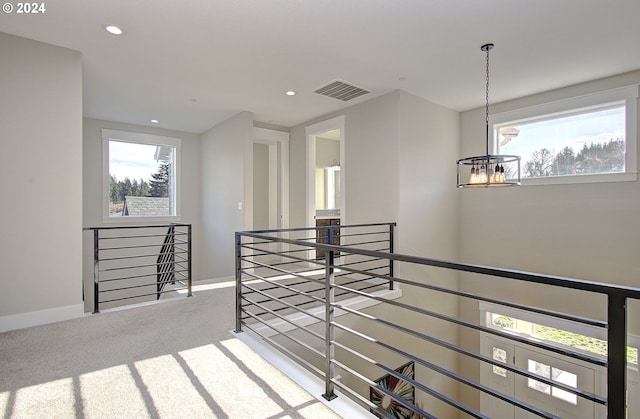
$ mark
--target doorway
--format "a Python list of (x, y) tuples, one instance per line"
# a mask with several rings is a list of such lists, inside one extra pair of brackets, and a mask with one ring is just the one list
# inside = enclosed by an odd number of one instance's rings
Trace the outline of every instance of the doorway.
[(253, 199), (251, 225), (246, 227), (251, 230), (285, 229), (289, 227), (289, 133), (254, 127), (253, 135), (254, 139), (253, 146), (253, 168), (252, 193)]
[[(481, 352), (497, 360), (546, 377), (555, 381), (593, 393), (600, 393), (606, 376), (604, 369), (539, 348), (533, 349), (522, 344), (482, 332), (481, 339)], [(503, 368), (483, 363), (481, 367), (481, 382), (499, 392), (564, 418), (583, 419), (591, 419), (603, 416), (603, 408), (559, 388), (515, 374)], [(482, 393), (481, 398), (481, 412), (491, 417), (499, 417), (523, 419), (539, 417)]]
[[(576, 388), (599, 395), (606, 395), (607, 372), (605, 367), (570, 356), (572, 352), (583, 353), (606, 361), (606, 331), (601, 328), (577, 323), (567, 320), (491, 303), (481, 302), (479, 308), (481, 322), (484, 326), (536, 342), (546, 342), (550, 347), (565, 348), (567, 352), (534, 347), (524, 342), (485, 332), (480, 332), (480, 351), (484, 356), (553, 381), (548, 383), (520, 375), (500, 366), (482, 362), (480, 369), (480, 383), (501, 393), (562, 417), (584, 419), (606, 417), (606, 406), (589, 401), (561, 387), (565, 386)], [(531, 418), (532, 414), (481, 392), (480, 397), (480, 411), (490, 417)], [(627, 334), (627, 394), (636, 394), (640, 386), (640, 376), (638, 372), (638, 351), (640, 340), (636, 335)], [(629, 397), (627, 403), (629, 418), (638, 417), (639, 405), (637, 398)]]
[(305, 131), (307, 138), (307, 226), (316, 226), (316, 220), (321, 218), (339, 220), (341, 225), (346, 218), (345, 197), (346, 193), (345, 182), (345, 116), (340, 116), (315, 124), (306, 127)]

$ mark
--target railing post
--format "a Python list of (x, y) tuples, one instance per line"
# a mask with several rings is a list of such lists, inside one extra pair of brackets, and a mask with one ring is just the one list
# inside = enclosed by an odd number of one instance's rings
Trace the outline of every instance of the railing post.
[(93, 254), (94, 264), (94, 271), (93, 275), (94, 281), (94, 309), (93, 314), (99, 313), (99, 229), (95, 228), (93, 230), (93, 244), (94, 250)]
[(192, 225), (188, 223), (188, 247), (187, 245), (188, 252), (187, 256), (188, 260), (188, 268), (187, 272), (188, 278), (188, 290), (187, 297), (192, 297)]
[[(395, 224), (390, 222), (389, 227), (389, 251), (392, 255), (394, 252), (394, 230)], [(389, 259), (389, 275), (392, 279), (394, 276), (394, 269), (395, 259)], [(389, 290), (394, 290), (394, 281), (390, 279), (389, 284)]]
[(618, 292), (608, 294), (608, 332), (607, 389), (607, 418), (611, 419), (626, 418), (626, 376), (627, 342), (626, 344), (627, 330), (626, 305), (627, 297)]
[(242, 287), (241, 280), (242, 275), (241, 266), (242, 262), (241, 255), (241, 247), (242, 239), (240, 233), (236, 232), (235, 235), (235, 264), (236, 286), (236, 323), (235, 332), (238, 333), (242, 332), (241, 317), (241, 294), (242, 296), (241, 287)]
[[(332, 400), (337, 397), (334, 391), (334, 386), (333, 379), (335, 374), (333, 361), (334, 357), (334, 328), (333, 324), (334, 316), (334, 301), (335, 297), (334, 282), (334, 250), (329, 250), (325, 255), (325, 392), (322, 396), (327, 400)], [(330, 244), (332, 238), (331, 229), (329, 229), (329, 234), (328, 238)]]

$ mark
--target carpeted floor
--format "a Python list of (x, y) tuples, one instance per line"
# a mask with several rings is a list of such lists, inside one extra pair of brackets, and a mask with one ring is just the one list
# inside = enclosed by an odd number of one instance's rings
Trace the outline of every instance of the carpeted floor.
[(230, 333), (234, 326), (234, 284), (211, 284), (217, 286), (195, 288), (195, 296), (146, 306), (88, 316), (84, 318), (0, 334), (0, 418), (339, 418), (338, 415), (285, 376)]

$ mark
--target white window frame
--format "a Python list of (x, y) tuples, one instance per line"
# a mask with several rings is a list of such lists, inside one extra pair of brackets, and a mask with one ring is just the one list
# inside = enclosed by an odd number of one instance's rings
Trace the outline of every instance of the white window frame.
[[(509, 331), (492, 325), (488, 317), (488, 313), (498, 314), (541, 325), (606, 341), (607, 339), (607, 333), (605, 329), (598, 327), (532, 312), (487, 302), (480, 302), (479, 307), (481, 324), (490, 328), (504, 331), (508, 333), (520, 335), (528, 339), (540, 341), (539, 338), (533, 337), (513, 331)], [(629, 333), (627, 333), (627, 346), (637, 349), (639, 353), (638, 365), (627, 363), (628, 370), (637, 371), (640, 364), (640, 336)], [(571, 347), (573, 351), (582, 353), (597, 357), (607, 358), (600, 355), (580, 349)], [(545, 341), (547, 345), (563, 348), (562, 344), (550, 341)]]
[[(103, 180), (102, 191), (102, 201), (103, 223), (130, 223), (135, 222), (139, 223), (160, 222), (173, 222), (181, 220), (181, 201), (180, 194), (181, 186), (180, 182), (181, 176), (181, 144), (182, 140), (179, 138), (155, 135), (151, 134), (104, 129), (102, 129), (102, 137), (103, 143), (102, 154), (103, 158), (102, 163), (102, 176)], [(174, 176), (174, 190), (173, 215), (165, 216), (140, 216), (110, 217), (108, 212), (109, 204), (110, 181), (109, 166), (109, 141), (116, 141), (148, 145), (156, 146), (167, 145), (175, 148)]]
[(570, 184), (630, 181), (637, 181), (638, 107), (639, 85), (631, 85), (618, 88), (533, 106), (494, 114), (489, 117), (490, 128), (489, 132), (491, 145), (494, 153), (498, 154), (497, 130), (502, 126), (537, 120), (552, 119), (556, 116), (560, 116), (572, 111), (586, 111), (591, 108), (596, 109), (603, 105), (617, 103), (624, 103), (626, 112), (625, 119), (626, 129), (625, 140), (625, 173), (607, 173), (588, 175), (553, 176), (530, 178), (522, 178), (520, 183), (524, 186), (531, 185)]

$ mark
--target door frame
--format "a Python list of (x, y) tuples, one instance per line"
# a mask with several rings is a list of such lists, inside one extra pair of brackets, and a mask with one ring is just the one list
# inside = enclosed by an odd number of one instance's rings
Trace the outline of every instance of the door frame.
[(315, 226), (315, 210), (316, 198), (315, 172), (316, 150), (316, 136), (325, 132), (338, 129), (340, 132), (339, 142), (340, 146), (341, 180), (340, 178), (341, 196), (340, 221), (343, 225), (345, 221), (346, 208), (345, 167), (346, 156), (345, 151), (345, 116), (341, 115), (336, 117), (317, 123), (305, 127), (307, 156), (307, 170), (306, 174), (307, 194), (306, 206), (307, 214), (306, 219), (308, 226)]
[(257, 127), (253, 127), (253, 143), (264, 144), (269, 146), (270, 161), (272, 156), (277, 156), (279, 180), (278, 187), (279, 192), (278, 203), (279, 210), (277, 228), (280, 229), (285, 229), (289, 228), (289, 144), (290, 134), (286, 132)]

